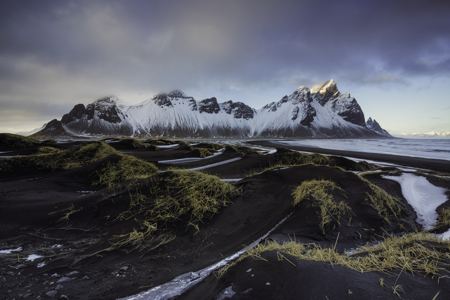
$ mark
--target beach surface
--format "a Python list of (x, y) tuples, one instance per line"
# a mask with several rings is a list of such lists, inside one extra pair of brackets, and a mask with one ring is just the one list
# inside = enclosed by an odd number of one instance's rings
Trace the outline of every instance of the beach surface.
[[(418, 214), (408, 202), (399, 183), (383, 176), (400, 176), (406, 173), (422, 177), (435, 187), (443, 190), (446, 199), (436, 210), (449, 208), (450, 162), (444, 161), (292, 146), (282, 146), (294, 150), (328, 154), (332, 156), (306, 155), (284, 149), (271, 141), (251, 141), (247, 148), (197, 143), (191, 146), (178, 141), (147, 140), (143, 148), (135, 148), (134, 142), (111, 139), (95, 144), (109, 154), (94, 161), (95, 153), (90, 154), (91, 159), (73, 168), (49, 171), (28, 161), (40, 146), (23, 149), (3, 149), (0, 155), (21, 157), (0, 159), (0, 163), (7, 161), (0, 176), (0, 270), (2, 278), (0, 298), (7, 299), (249, 299), (395, 299), (434, 299), (450, 298), (450, 282), (447, 277), (450, 247), (448, 243), (424, 240), (404, 244), (418, 244), (439, 254), (439, 274), (434, 276), (417, 267), (412, 272), (397, 266), (388, 271), (380, 269), (362, 272), (329, 260), (313, 260), (278, 249), (264, 251), (256, 256), (244, 257), (248, 246), (265, 245), (270, 242), (281, 244), (293, 241), (308, 247), (327, 249), (347, 257), (368, 243), (375, 244), (384, 240), (383, 236), (402, 236), (423, 230)], [(339, 217), (331, 213), (327, 222), (320, 211), (327, 208), (314, 198), (304, 200), (294, 206), (294, 192), (303, 182), (333, 182), (337, 187), (326, 191), (332, 199), (330, 203), (343, 203), (347, 206)], [(131, 156), (157, 167), (158, 171), (147, 176), (128, 177), (108, 186), (93, 183), (104, 170), (116, 170), (108, 175), (120, 174), (119, 163), (123, 156)], [(160, 217), (180, 212), (184, 199), (199, 192), (202, 199), (217, 199), (224, 202), (199, 221), (188, 214), (180, 214), (174, 219)], [(382, 191), (397, 199), (393, 204), (399, 211), (376, 209), (366, 197)], [(51, 144), (60, 153), (90, 144), (85, 142)], [(161, 212), (156, 204), (161, 199), (177, 201), (177, 205)], [(404, 166), (429, 170), (420, 174), (402, 170)], [(195, 148), (208, 149), (209, 155), (201, 157)], [(448, 225), (435, 230), (437, 234), (446, 233)], [(126, 168), (142, 172), (133, 163)], [(243, 259), (235, 263), (237, 253), (244, 254)], [(221, 199), (217, 194), (218, 189), (226, 189)], [(392, 165), (375, 165), (375, 161), (387, 162)], [(7, 170), (8, 163), (15, 167)], [(186, 189), (192, 194), (183, 194)]]

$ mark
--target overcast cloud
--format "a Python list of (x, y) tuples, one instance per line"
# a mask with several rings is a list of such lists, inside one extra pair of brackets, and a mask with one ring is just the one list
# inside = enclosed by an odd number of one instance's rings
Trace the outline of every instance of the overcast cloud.
[(450, 1), (385, 0), (317, 1), (232, 0), (228, 1), (135, 1), (3, 1), (0, 15), (0, 129), (29, 127), (52, 118), (59, 118), (77, 103), (88, 103), (102, 96), (114, 94), (132, 103), (140, 102), (161, 91), (176, 89), (188, 91), (194, 97), (227, 97), (233, 97), (257, 108), (276, 100), (301, 85), (310, 85), (333, 77), (339, 86), (367, 86), (372, 91), (394, 87), (399, 89), (409, 87), (419, 78), (450, 78)]

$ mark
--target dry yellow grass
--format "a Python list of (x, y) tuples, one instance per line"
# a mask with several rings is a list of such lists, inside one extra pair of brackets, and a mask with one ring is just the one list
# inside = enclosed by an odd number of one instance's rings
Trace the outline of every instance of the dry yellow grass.
[[(304, 244), (292, 241), (283, 244), (279, 244), (273, 241), (260, 244), (243, 255), (238, 260), (218, 271), (216, 275), (220, 277), (231, 267), (247, 257), (252, 257), (256, 259), (261, 259), (261, 253), (268, 251), (275, 251), (280, 252), (279, 259), (285, 257), (283, 254), (288, 254), (301, 259), (320, 262), (327, 262), (331, 264), (336, 264), (353, 269), (360, 272), (365, 272), (376, 271), (394, 275), (399, 271), (413, 274), (430, 275), (434, 277), (448, 276), (448, 268), (450, 260), (450, 242), (424, 232), (407, 234), (400, 237), (391, 236), (386, 238), (375, 246), (369, 245), (361, 247), (356, 251), (350, 254), (342, 253), (338, 253), (334, 248), (323, 248), (315, 244)], [(384, 286), (384, 281), (381, 277), (379, 285)], [(294, 264), (296, 262), (289, 261)]]
[(334, 224), (340, 227), (341, 225), (341, 220), (344, 215), (353, 213), (351, 209), (345, 201), (336, 201), (332, 194), (334, 191), (345, 192), (333, 182), (326, 180), (310, 180), (304, 182), (294, 190), (292, 194), (294, 198), (293, 205), (297, 206), (300, 202), (308, 200), (313, 202), (313, 206), (318, 207), (320, 211), (318, 213), (320, 220), (320, 226), (324, 235), (327, 228)]

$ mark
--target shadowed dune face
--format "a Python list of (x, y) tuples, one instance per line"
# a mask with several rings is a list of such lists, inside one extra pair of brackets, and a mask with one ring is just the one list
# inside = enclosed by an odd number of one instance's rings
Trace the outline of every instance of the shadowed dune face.
[[(410, 271), (398, 263), (386, 274), (374, 267), (373, 272), (363, 273), (327, 258), (315, 261), (292, 252), (284, 243), (294, 242), (302, 247), (302, 255), (310, 250), (321, 249), (341, 255), (348, 249), (384, 240), (383, 235), (401, 236), (421, 229), (415, 212), (403, 196), (399, 184), (383, 178), (380, 174), (396, 174), (396, 169), (385, 170), (371, 164), (337, 156), (325, 156), (318, 154), (304, 154), (281, 148), (274, 153), (266, 154), (249, 147), (165, 140), (106, 139), (100, 142), (81, 142), (32, 144), (22, 149), (4, 148), (22, 156), (0, 159), (0, 250), (18, 250), (0, 254), (0, 268), (7, 283), (0, 288), (0, 294), (14, 299), (30, 290), (34, 295), (42, 297), (65, 277), (70, 279), (59, 283), (64, 287), (56, 292), (73, 298), (112, 299), (128, 296), (169, 281), (182, 274), (202, 269), (240, 250), (267, 233), (288, 216), (256, 249), (263, 249), (263, 245), (281, 245), (251, 254), (264, 260), (245, 258), (222, 272), (219, 280), (212, 274), (179, 298), (184, 299), (212, 299), (230, 292), (235, 299), (278, 298), (290, 299), (324, 297), (343, 299), (354, 295), (371, 299), (398, 297), (396, 292), (408, 299), (433, 298), (440, 289), (442, 295), (450, 295), (446, 278), (413, 277)], [(412, 258), (421, 246), (431, 249), (429, 257), (439, 257), (439, 273), (447, 269), (449, 244), (429, 241), (423, 236), (399, 248), (417, 247), (408, 254)], [(450, 189), (450, 181), (427, 173), (430, 183)], [(445, 222), (447, 203), (443, 203), (440, 224), (434, 232), (445, 232), (450, 225)], [(381, 252), (375, 249), (359, 255), (368, 256)], [(32, 261), (26, 259), (33, 254), (41, 256)], [(421, 288), (420, 292), (411, 292), (416, 284)], [(191, 171), (186, 169), (202, 167), (202, 171)], [(391, 252), (399, 258), (401, 252)], [(385, 254), (379, 261), (389, 259)], [(74, 270), (80, 273), (69, 275)]]

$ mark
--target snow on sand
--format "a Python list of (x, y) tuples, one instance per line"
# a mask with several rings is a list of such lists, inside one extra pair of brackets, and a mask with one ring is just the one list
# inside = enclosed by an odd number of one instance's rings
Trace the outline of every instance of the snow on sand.
[(409, 173), (405, 173), (400, 176), (382, 176), (383, 178), (392, 180), (398, 182), (401, 186), (403, 196), (413, 208), (417, 214), (417, 222), (423, 226), (426, 231), (433, 228), (437, 220), (438, 215), (436, 209), (442, 204), (448, 200), (445, 194), (446, 190), (432, 184), (424, 177)]

